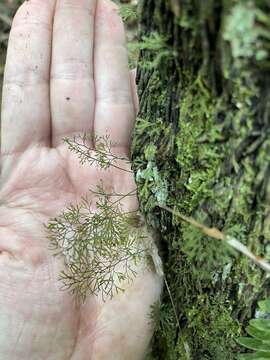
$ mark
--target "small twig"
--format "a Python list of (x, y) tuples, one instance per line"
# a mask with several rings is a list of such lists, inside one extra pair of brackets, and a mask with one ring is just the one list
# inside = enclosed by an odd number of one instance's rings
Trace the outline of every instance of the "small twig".
[(202, 231), (206, 235), (213, 238), (224, 241), (239, 252), (245, 255), (265, 271), (270, 272), (270, 263), (263, 258), (252, 253), (249, 248), (236, 239), (227, 235), (226, 235), (216, 228), (210, 228), (198, 222), (194, 219), (186, 216), (177, 211), (173, 210), (166, 206), (158, 204), (158, 206), (178, 217)]
[(167, 281), (165, 275), (164, 278), (164, 282), (168, 293), (171, 301), (174, 313), (179, 331), (181, 330), (181, 329), (178, 316), (176, 309), (175, 304), (173, 300), (171, 292)]
[(250, 259), (264, 270), (268, 272), (270, 272), (270, 263), (268, 262), (263, 258), (254, 254), (243, 244), (236, 239), (228, 236), (226, 236), (225, 240), (229, 245), (248, 257)]
[(188, 344), (185, 341), (183, 337), (181, 337), (181, 332), (182, 332), (178, 316), (176, 308), (171, 292), (166, 278), (164, 274), (164, 281), (172, 306), (174, 314), (176, 320), (177, 326), (179, 329), (180, 334), (180, 338), (182, 338), (184, 348), (186, 355), (186, 359), (189, 360), (190, 358), (190, 352)]

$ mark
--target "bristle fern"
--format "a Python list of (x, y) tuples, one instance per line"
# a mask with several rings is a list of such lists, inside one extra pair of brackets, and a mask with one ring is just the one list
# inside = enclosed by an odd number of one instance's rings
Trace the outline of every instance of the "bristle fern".
[(123, 290), (121, 286), (123, 282), (131, 282), (136, 275), (136, 265), (142, 259), (145, 254), (146, 249), (143, 241), (145, 237), (140, 228), (135, 227), (136, 214), (131, 213), (127, 214), (123, 212), (118, 200), (113, 202), (106, 196), (100, 196), (95, 204), (97, 211), (93, 211), (90, 203), (87, 199), (83, 199), (79, 205), (71, 205), (59, 216), (49, 222), (48, 227), (51, 246), (56, 255), (64, 256), (65, 268), (60, 275), (60, 279), (64, 285), (63, 288), (70, 289), (75, 296), (80, 299), (85, 300), (86, 296), (90, 294), (96, 295), (101, 294), (104, 300)]
[[(112, 151), (113, 145), (108, 135), (102, 136), (93, 136), (92, 134), (88, 134), (84, 133), (86, 134), (74, 136), (73, 138), (64, 138), (63, 141), (67, 145), (69, 150), (77, 155), (79, 159), (81, 164), (87, 163), (91, 166), (95, 166), (104, 170), (106, 170), (111, 167), (114, 167), (124, 171), (132, 172), (133, 171), (118, 167), (117, 163), (121, 162), (125, 164), (130, 164), (130, 161), (126, 157), (122, 157), (115, 155)], [(94, 151), (89, 144), (92, 143), (96, 144)]]
[(246, 329), (247, 334), (251, 336), (247, 337), (242, 337), (237, 340), (238, 343), (247, 349), (255, 351), (251, 353), (239, 354), (237, 358), (239, 360), (265, 360), (270, 359), (270, 300), (265, 300), (258, 303), (259, 307), (259, 311), (256, 319), (251, 319), (248, 326)]
[[(65, 268), (60, 274), (60, 279), (63, 285), (63, 289), (68, 289), (80, 301), (84, 301), (88, 295), (94, 295), (101, 296), (104, 301), (108, 298), (112, 298), (117, 293), (124, 290), (125, 285), (135, 278), (138, 265), (147, 266), (151, 265), (159, 269), (160, 265), (157, 261), (158, 254), (149, 238), (143, 219), (137, 210), (127, 212), (122, 209), (121, 201), (125, 198), (131, 196), (136, 196), (136, 188), (125, 194), (113, 193), (107, 193), (102, 184), (96, 186), (96, 191), (90, 190), (90, 198), (95, 200), (91, 202), (86, 196), (77, 204), (72, 204), (58, 216), (50, 220), (46, 226), (51, 250), (53, 250), (55, 256), (61, 256), (64, 261)], [(100, 137), (85, 134), (76, 136), (71, 139), (63, 139), (70, 151), (76, 154), (82, 164), (88, 164), (106, 170), (111, 167), (130, 172), (129, 167), (122, 168), (116, 164), (130, 165), (129, 160), (113, 154), (112, 145), (108, 136)], [(95, 149), (90, 147), (90, 143), (95, 144)]]

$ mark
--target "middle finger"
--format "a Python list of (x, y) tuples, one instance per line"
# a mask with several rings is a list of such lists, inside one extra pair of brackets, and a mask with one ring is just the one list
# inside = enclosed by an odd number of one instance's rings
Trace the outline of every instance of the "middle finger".
[(93, 53), (94, 21), (96, 5), (96, 0), (58, 0), (56, 6), (53, 35), (53, 44), (51, 74), (51, 102), (52, 124), (52, 142), (53, 146), (57, 146), (62, 142), (62, 138), (66, 136), (72, 136), (80, 133), (91, 132), (93, 127), (95, 95), (93, 72)]

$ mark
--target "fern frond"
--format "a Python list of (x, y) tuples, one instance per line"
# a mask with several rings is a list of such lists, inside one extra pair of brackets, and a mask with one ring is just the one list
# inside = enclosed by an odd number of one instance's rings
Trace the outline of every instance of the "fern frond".
[[(61, 256), (64, 258), (65, 268), (60, 275), (60, 279), (63, 284), (63, 289), (68, 289), (78, 298), (84, 300), (88, 294), (101, 295), (104, 300), (123, 290), (122, 286), (123, 282), (130, 283), (136, 275), (136, 266), (145, 256), (149, 252), (144, 241), (145, 236), (141, 228), (135, 225), (134, 216), (136, 219), (136, 214), (123, 212), (119, 200), (112, 202), (107, 195), (99, 196), (95, 205), (97, 210), (92, 210), (91, 204), (87, 199), (83, 199), (79, 205), (71, 205), (59, 216), (51, 220), (47, 226), (49, 233), (48, 237), (52, 248), (56, 256)], [(105, 194), (105, 191), (99, 187), (100, 192)]]
[[(125, 157), (118, 156), (113, 153), (113, 145), (110, 140), (108, 135), (104, 136), (95, 136), (91, 133), (87, 134), (74, 136), (73, 138), (64, 138), (63, 141), (67, 145), (69, 150), (73, 153), (77, 155), (79, 159), (81, 164), (87, 163), (91, 166), (95, 166), (100, 168), (104, 170), (108, 170), (111, 166), (112, 167), (128, 172), (132, 172), (124, 167), (125, 164), (130, 164), (130, 161)], [(94, 149), (88, 144), (94, 144), (95, 148)], [(122, 167), (118, 164), (120, 163), (123, 165)]]
[[(94, 205), (86, 198), (82, 198), (80, 204), (71, 204), (57, 217), (51, 219), (47, 225), (48, 237), (51, 249), (55, 256), (62, 256), (65, 266), (59, 277), (63, 285), (62, 289), (69, 289), (79, 301), (84, 301), (89, 294), (101, 295), (103, 299), (111, 298), (117, 293), (124, 290), (124, 287), (134, 279), (139, 263), (143, 260), (142, 267), (149, 266), (149, 258), (151, 258), (157, 273), (162, 276), (161, 262), (156, 249), (147, 234), (145, 225), (137, 211), (124, 212), (120, 201), (129, 196), (136, 196), (136, 188), (125, 194), (113, 193), (108, 194), (101, 184), (97, 186), (96, 191), (90, 190), (96, 200)], [(63, 140), (68, 146), (69, 150), (78, 155), (80, 162), (95, 165), (105, 170), (112, 166), (121, 169), (118, 164), (124, 165), (130, 160), (115, 155), (112, 151), (112, 144), (107, 136), (100, 137), (85, 134), (77, 136), (72, 139), (67, 138)], [(94, 150), (90, 145), (94, 145)], [(125, 169), (121, 170), (130, 171)]]

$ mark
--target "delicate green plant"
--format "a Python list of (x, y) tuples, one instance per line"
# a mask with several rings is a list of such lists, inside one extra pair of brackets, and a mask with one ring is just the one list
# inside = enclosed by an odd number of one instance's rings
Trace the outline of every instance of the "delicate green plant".
[(237, 359), (242, 360), (265, 360), (270, 359), (270, 300), (267, 300), (258, 302), (259, 310), (255, 319), (250, 320), (248, 327), (246, 329), (247, 334), (251, 336), (247, 337), (242, 337), (237, 340), (238, 343), (247, 349), (254, 350), (255, 352), (244, 354), (239, 354)]
[[(157, 261), (158, 254), (152, 245), (147, 239), (147, 232), (138, 210), (126, 212), (122, 209), (121, 202), (126, 196), (136, 196), (136, 189), (124, 194), (113, 193), (109, 195), (101, 185), (97, 186), (96, 191), (90, 190), (95, 199), (95, 204), (83, 197), (79, 204), (72, 204), (57, 217), (50, 220), (47, 226), (50, 247), (56, 256), (61, 256), (64, 260), (65, 267), (60, 276), (64, 289), (68, 289), (80, 300), (84, 301), (89, 294), (101, 295), (103, 299), (111, 298), (120, 291), (124, 291), (123, 283), (130, 283), (136, 275), (136, 269), (139, 262), (145, 261), (146, 266), (152, 263), (159, 272), (161, 264)], [(64, 141), (72, 152), (78, 155), (79, 159), (82, 164), (88, 163), (106, 170), (111, 166), (126, 171), (130, 171), (117, 165), (122, 164), (129, 163), (128, 159), (116, 156), (112, 152), (111, 143), (108, 136), (99, 137), (85, 134), (76, 136), (71, 139), (66, 138)], [(95, 150), (91, 150), (90, 143), (95, 143)], [(148, 258), (152, 258), (151, 263)]]
[(93, 294), (97, 295), (101, 293), (104, 300), (123, 290), (121, 286), (123, 281), (130, 282), (136, 275), (136, 265), (144, 257), (147, 250), (144, 243), (145, 236), (141, 230), (142, 227), (136, 228), (136, 213), (124, 213), (118, 199), (114, 201), (109, 200), (109, 196), (100, 195), (96, 203), (97, 212), (92, 210), (91, 203), (87, 199), (83, 199), (79, 205), (71, 205), (59, 216), (49, 222), (48, 227), (51, 246), (56, 255), (64, 256), (65, 267), (60, 276), (65, 288), (70, 289), (73, 294), (80, 299), (84, 300), (88, 294)]
[[(110, 166), (126, 171), (131, 172), (131, 171), (118, 166), (117, 163), (121, 162), (125, 164), (130, 164), (130, 161), (125, 157), (121, 157), (113, 154), (112, 151), (113, 144), (110, 140), (108, 135), (104, 136), (94, 136), (91, 134), (85, 134), (81, 135), (75, 136), (72, 139), (68, 138), (64, 138), (63, 141), (67, 145), (69, 150), (77, 155), (82, 165), (87, 162), (90, 166), (96, 165), (95, 166), (100, 168), (106, 171)], [(90, 147), (90, 143), (95, 143), (95, 148), (94, 150)]]

